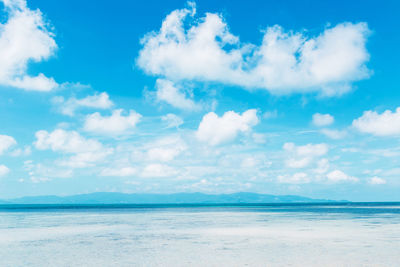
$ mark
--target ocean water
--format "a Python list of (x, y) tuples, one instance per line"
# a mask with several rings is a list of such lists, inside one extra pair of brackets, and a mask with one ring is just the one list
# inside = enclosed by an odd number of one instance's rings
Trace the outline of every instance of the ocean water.
[(245, 205), (229, 206), (207, 205), (150, 205), (66, 206), (8, 206), (0, 205), (0, 266), (165, 266), (400, 266), (400, 203), (370, 203), (342, 204)]

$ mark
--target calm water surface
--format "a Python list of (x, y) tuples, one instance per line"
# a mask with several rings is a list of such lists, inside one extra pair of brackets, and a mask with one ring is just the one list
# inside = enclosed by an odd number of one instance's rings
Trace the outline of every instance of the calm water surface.
[(155, 205), (63, 206), (8, 206), (0, 205), (0, 266), (255, 266), (400, 266), (400, 203), (360, 203), (362, 204), (316, 205), (241, 205), (237, 206)]

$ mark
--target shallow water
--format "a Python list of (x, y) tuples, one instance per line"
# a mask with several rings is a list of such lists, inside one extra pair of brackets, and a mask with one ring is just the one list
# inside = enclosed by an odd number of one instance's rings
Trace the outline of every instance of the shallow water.
[(386, 204), (307, 205), (237, 206), (133, 206), (29, 206), (0, 206), (0, 266), (400, 266), (400, 205), (396, 203)]

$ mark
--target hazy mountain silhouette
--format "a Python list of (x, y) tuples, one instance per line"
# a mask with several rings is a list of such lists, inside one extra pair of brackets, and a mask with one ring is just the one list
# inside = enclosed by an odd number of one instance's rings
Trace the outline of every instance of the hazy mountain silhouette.
[(0, 200), (0, 204), (125, 204), (202, 204), (211, 203), (218, 204), (227, 203), (225, 204), (242, 203), (297, 203), (336, 202), (332, 200), (316, 199), (293, 195), (284, 195), (278, 196), (274, 195), (251, 193), (243, 192), (228, 194), (219, 194), (215, 195), (211, 194), (195, 193), (156, 194), (129, 194), (109, 192), (99, 192), (97, 193), (75, 195), (60, 197), (62, 196), (32, 196), (6, 200)]

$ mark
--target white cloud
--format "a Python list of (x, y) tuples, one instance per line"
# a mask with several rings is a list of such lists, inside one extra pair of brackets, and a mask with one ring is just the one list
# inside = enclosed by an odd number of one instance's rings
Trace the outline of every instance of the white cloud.
[(310, 157), (304, 157), (306, 158), (294, 159), (296, 158), (291, 158), (285, 161), (286, 166), (290, 168), (303, 168), (308, 166), (312, 162), (312, 158)]
[(81, 99), (79, 99), (72, 97), (66, 100), (62, 97), (54, 97), (52, 102), (59, 107), (60, 112), (65, 115), (73, 116), (76, 110), (77, 109), (82, 107), (86, 108), (107, 109), (111, 108), (113, 106), (113, 102), (109, 99), (109, 95), (105, 92), (101, 92), (103, 93), (91, 95)]
[(195, 80), (200, 81), (219, 82), (232, 85), (242, 86), (249, 89), (256, 88), (266, 89), (275, 94), (286, 94), (294, 92), (319, 92), (325, 95), (339, 95), (351, 89), (351, 83), (369, 76), (369, 72), (365, 64), (370, 58), (365, 46), (367, 38), (370, 32), (366, 23), (344, 23), (325, 29), (319, 36), (308, 36), (303, 32), (284, 31), (280, 26), (276, 25), (265, 29), (261, 45), (241, 43), (238, 37), (230, 33), (229, 28), (221, 15), (213, 13), (208, 13), (202, 18), (195, 17), (195, 7), (192, 3), (189, 8), (174, 10), (165, 18), (159, 31), (148, 33), (141, 41), (143, 46), (136, 63), (149, 74), (161, 76), (173, 81)]
[(311, 181), (311, 180), (307, 174), (302, 172), (300, 173), (296, 173), (292, 175), (282, 175), (278, 176), (278, 182), (280, 183), (297, 184), (301, 184), (310, 183)]
[(170, 113), (161, 117), (162, 121), (166, 122), (167, 124), (167, 128), (178, 128), (181, 124), (182, 126), (183, 122), (182, 118), (174, 114)]
[(23, 149), (19, 148), (18, 149), (14, 149), (11, 153), (10, 152), (11, 156), (15, 157), (22, 156), (29, 156), (31, 153), (31, 147), (29, 146), (25, 146)]
[(47, 166), (40, 163), (36, 163), (36, 164), (31, 160), (26, 160), (28, 161), (24, 161), (24, 165), (23, 166), (26, 171), (28, 171), (28, 175), (30, 176), (30, 180), (35, 183), (41, 182), (45, 182), (49, 181), (53, 178), (68, 178), (72, 177), (73, 174), (73, 170), (60, 168), (59, 166)]
[(5, 150), (6, 151), (11, 147), (17, 144), (16, 140), (13, 137), (5, 135), (0, 135), (0, 155), (4, 154)]
[(331, 125), (334, 121), (334, 117), (329, 114), (325, 114), (315, 113), (312, 118), (312, 121), (314, 125), (319, 126), (326, 126)]
[(113, 152), (113, 150), (109, 148), (105, 148), (101, 143), (93, 139), (87, 139), (83, 137), (76, 131), (66, 131), (61, 129), (57, 129), (50, 133), (43, 130), (36, 132), (36, 140), (34, 143), (35, 147), (40, 150), (51, 150), (57, 152), (67, 153), (72, 155), (69, 159), (61, 161), (60, 165), (72, 167), (84, 167), (89, 166), (96, 162), (100, 161)]
[(152, 142), (151, 146), (147, 151), (147, 159), (151, 161), (155, 161), (166, 162), (171, 161), (187, 149), (186, 143), (182, 139), (178, 137), (166, 137)]
[(136, 175), (137, 171), (135, 168), (131, 167), (123, 167), (121, 168), (106, 168), (101, 171), (100, 175), (103, 176), (109, 176), (124, 177)]
[(223, 117), (218, 117), (218, 115), (213, 112), (206, 114), (201, 121), (196, 134), (197, 139), (203, 142), (207, 142), (211, 145), (216, 145), (227, 142), (231, 141), (236, 138), (239, 133), (245, 133), (251, 131), (251, 128), (257, 124), (258, 124), (259, 120), (257, 116), (257, 111), (253, 108), (242, 113), (242, 115), (233, 111), (229, 111), (224, 113)]
[(164, 101), (169, 104), (176, 108), (187, 110), (197, 110), (201, 107), (188, 97), (188, 95), (182, 89), (175, 86), (173, 82), (163, 79), (157, 79), (156, 84), (156, 97), (157, 101)]
[(23, 78), (17, 77), (16, 77), (12, 80), (4, 82), (4, 84), (13, 87), (26, 90), (36, 91), (40, 91), (45, 92), (50, 91), (58, 87), (58, 85), (53, 78), (49, 78), (44, 75), (45, 74), (40, 73), (40, 74), (34, 77), (28, 76), (27, 75), (22, 77)]
[(303, 168), (308, 166), (313, 163), (315, 159), (324, 155), (328, 152), (329, 148), (325, 143), (317, 144), (309, 144), (301, 146), (297, 146), (293, 143), (290, 142), (283, 145), (283, 149), (289, 153), (290, 153), (290, 158), (285, 161), (286, 166), (290, 168)]
[(253, 168), (260, 164), (262, 164), (260, 159), (257, 158), (252, 156), (248, 156), (244, 158), (243, 157), (241, 164), (240, 162), (240, 167), (243, 168)]
[(347, 132), (343, 130), (342, 131), (338, 130), (330, 129), (321, 129), (320, 132), (326, 136), (332, 139), (340, 139), (344, 138), (347, 134)]
[(142, 176), (140, 177), (151, 178), (156, 178), (169, 177), (173, 176), (177, 174), (177, 171), (173, 168), (169, 166), (164, 164), (160, 164), (156, 163), (157, 164), (149, 164), (144, 167), (140, 175)]
[(298, 156), (320, 156), (324, 155), (328, 152), (329, 148), (328, 145), (323, 143), (319, 144), (309, 144), (301, 146), (297, 146), (293, 143), (285, 143), (283, 146), (284, 150), (291, 152), (293, 152)]
[(8, 167), (4, 165), (0, 165), (0, 177), (7, 175), (10, 171), (10, 169)]
[(330, 166), (328, 159), (324, 158), (322, 159), (321, 159), (317, 162), (317, 166), (313, 171), (318, 174), (323, 174), (327, 172), (328, 172), (329, 168), (329, 164)]
[(57, 45), (54, 39), (54, 35), (48, 30), (48, 25), (44, 20), (40, 10), (30, 10), (24, 0), (2, 0), (8, 17), (4, 24), (0, 24), (0, 85), (15, 87), (27, 90), (44, 91), (49, 91), (57, 87), (58, 85), (53, 78), (49, 78), (41, 73), (36, 76), (30, 76), (27, 74), (28, 64), (32, 62), (39, 62), (47, 59), (52, 56), (57, 48)]
[(376, 176), (373, 177), (368, 180), (368, 182), (369, 184), (374, 185), (379, 185), (386, 184), (386, 180)]
[(101, 116), (98, 112), (91, 114), (87, 116), (84, 125), (84, 130), (90, 132), (99, 134), (112, 135), (116, 135), (125, 134), (134, 129), (137, 123), (140, 121), (141, 115), (132, 110), (129, 111), (129, 115), (125, 116), (122, 115), (123, 109), (119, 109), (113, 111), (111, 116)]
[[(314, 181), (321, 182), (327, 181), (330, 183), (352, 182), (354, 183), (359, 181), (359, 179), (355, 177), (349, 175), (339, 170), (335, 170), (330, 172), (323, 176), (319, 175), (326, 173), (327, 169), (329, 168), (329, 164), (327, 160), (324, 159), (319, 161), (318, 168), (313, 171), (317, 174), (315, 177), (311, 178), (309, 174), (304, 172), (300, 172), (289, 175), (290, 174), (279, 175), (277, 179), (278, 183), (297, 184), (303, 184), (310, 183)], [(324, 177), (326, 179), (320, 179)]]
[(44, 130), (38, 131), (35, 135), (37, 139), (34, 144), (37, 149), (42, 150), (50, 149), (54, 151), (59, 151), (69, 153), (92, 152), (96, 151), (101, 150), (102, 146), (99, 142), (93, 139), (86, 139), (79, 134), (78, 132), (74, 131), (66, 131), (61, 129), (57, 129), (50, 133)]
[(395, 112), (388, 110), (380, 114), (374, 111), (365, 111), (361, 117), (353, 121), (352, 125), (361, 132), (365, 133), (369, 133), (378, 136), (383, 136), (400, 135), (400, 107), (398, 107)]
[(59, 165), (67, 167), (76, 168), (83, 168), (93, 166), (104, 159), (109, 155), (113, 153), (113, 149), (109, 148), (104, 148), (101, 150), (97, 151), (93, 151), (83, 152), (77, 153), (66, 159), (59, 161)]
[(351, 176), (350, 176), (343, 172), (339, 170), (335, 170), (333, 171), (328, 173), (327, 175), (327, 179), (331, 182), (358, 182), (359, 180), (358, 178)]
[(161, 161), (165, 162), (173, 160), (176, 156), (180, 154), (182, 152), (178, 149), (170, 148), (151, 148), (147, 153), (148, 159), (152, 161)]

